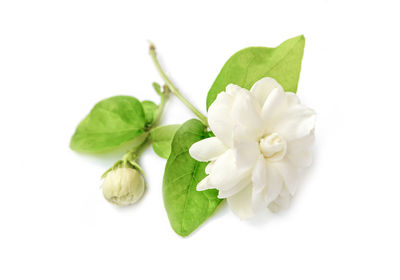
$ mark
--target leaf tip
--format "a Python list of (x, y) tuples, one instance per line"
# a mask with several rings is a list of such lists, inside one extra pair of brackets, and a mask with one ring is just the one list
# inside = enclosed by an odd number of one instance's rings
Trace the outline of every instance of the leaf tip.
[(179, 231), (175, 229), (174, 228), (175, 233), (176, 233), (180, 236), (184, 238), (188, 237), (192, 232), (193, 231), (188, 232), (190, 231)]
[(298, 36), (293, 38), (294, 39), (298, 39), (296, 40), (304, 46), (305, 44), (305, 36), (302, 34)]

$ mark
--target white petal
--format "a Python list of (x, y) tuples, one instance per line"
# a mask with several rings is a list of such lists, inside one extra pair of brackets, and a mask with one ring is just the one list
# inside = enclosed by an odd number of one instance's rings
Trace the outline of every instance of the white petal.
[(312, 162), (312, 148), (314, 140), (314, 133), (310, 133), (310, 134), (304, 137), (290, 141), (288, 144), (287, 149), (287, 156), (288, 158), (295, 166), (304, 168), (310, 166)]
[(250, 168), (254, 166), (260, 154), (260, 152), (258, 142), (253, 141), (255, 142), (245, 142), (236, 144), (234, 150), (235, 154), (236, 166), (241, 169), (246, 169)]
[(210, 127), (213, 132), (226, 146), (231, 147), (232, 145), (232, 127), (233, 127), (231, 114), (234, 97), (233, 95), (223, 92), (218, 95), (216, 99), (209, 108), (208, 113), (208, 122)]
[(260, 136), (263, 131), (263, 125), (260, 113), (262, 112), (254, 97), (250, 93), (245, 91), (242, 91), (237, 94), (232, 107), (232, 119), (233, 123), (245, 127), (255, 135)]
[(223, 187), (225, 188), (219, 188), (218, 198), (222, 199), (231, 197), (239, 192), (249, 184), (251, 183), (251, 174), (252, 173), (248, 172), (245, 177), (244, 177), (237, 181), (233, 184), (229, 186), (229, 188)]
[(267, 205), (268, 205), (278, 197), (283, 187), (283, 180), (281, 176), (275, 167), (271, 164), (267, 164), (267, 187), (265, 190), (264, 195), (264, 199)]
[(254, 186), (253, 185), (252, 200), (252, 208), (255, 215), (258, 213), (264, 213), (266, 209), (266, 205), (267, 206), (264, 199), (264, 191), (260, 192), (257, 193), (254, 188)]
[(209, 176), (206, 176), (205, 178), (198, 183), (197, 188), (196, 186), (197, 191), (203, 191), (209, 189), (211, 189), (216, 188), (210, 184), (209, 180)]
[(235, 124), (233, 128), (233, 146), (243, 142), (251, 142), (258, 141), (259, 139), (259, 135), (258, 131), (251, 130), (251, 129), (245, 126), (237, 124)]
[(211, 161), (205, 168), (205, 173), (208, 175), (211, 173), (214, 165), (215, 161)]
[(210, 137), (212, 138), (207, 138), (197, 142), (192, 145), (189, 150), (190, 155), (195, 159), (199, 161), (210, 161), (215, 159), (222, 154), (229, 148), (223, 144), (217, 137)]
[(288, 142), (294, 139), (297, 139), (305, 136), (309, 134), (313, 131), (315, 126), (316, 116), (315, 112), (305, 106), (299, 104), (290, 107), (274, 126), (273, 130), (283, 136)]
[(250, 91), (256, 98), (261, 108), (262, 108), (268, 96), (272, 91), (273, 90), (277, 88), (283, 91), (283, 89), (279, 84), (277, 81), (272, 78), (268, 77), (265, 77), (256, 82), (253, 86)]
[(292, 197), (288, 191), (287, 192), (286, 188), (283, 188), (280, 194), (277, 198), (277, 199), (272, 202), (268, 207), (272, 212), (277, 212), (281, 210), (286, 209), (290, 206), (290, 204)]
[(231, 95), (236, 97), (237, 95), (242, 94), (248, 94), (249, 92), (248, 90), (241, 87), (237, 85), (233, 84), (228, 84), (226, 88), (226, 92)]
[(246, 186), (250, 180), (250, 170), (242, 170), (238, 168), (235, 163), (234, 154), (233, 150), (228, 150), (216, 160), (212, 167), (212, 171), (209, 176), (210, 183), (217, 188), (220, 192), (220, 197), (227, 197), (232, 195), (236, 193)]
[(250, 183), (248, 186), (247, 186), (242, 190), (233, 196), (227, 198), (228, 205), (229, 205), (231, 210), (238, 216), (243, 219), (245, 219), (249, 218), (253, 216), (252, 201), (252, 187)]
[(262, 192), (263, 199), (267, 205), (268, 205), (278, 197), (283, 187), (283, 181), (282, 177), (274, 166), (274, 165), (270, 163), (261, 156), (258, 160), (256, 166), (253, 171), (252, 178), (253, 185), (255, 194)]
[(264, 122), (264, 126), (271, 127), (279, 116), (285, 112), (287, 101), (287, 96), (283, 90), (283, 89), (279, 88), (275, 88), (269, 95), (265, 102), (263, 107), (262, 108), (262, 117)]
[(294, 195), (297, 189), (297, 185), (300, 169), (293, 165), (289, 160), (285, 158), (281, 161), (274, 163), (274, 165), (279, 172), (282, 177), (286, 187), (292, 196), (293, 195)]
[(295, 93), (289, 92), (284, 93), (286, 94), (287, 104), (288, 107), (295, 105), (300, 104), (300, 101), (298, 97)]
[(267, 175), (267, 164), (266, 160), (263, 155), (260, 155), (253, 170), (252, 175), (252, 182), (254, 190), (257, 193), (262, 191), (267, 185), (268, 178)]

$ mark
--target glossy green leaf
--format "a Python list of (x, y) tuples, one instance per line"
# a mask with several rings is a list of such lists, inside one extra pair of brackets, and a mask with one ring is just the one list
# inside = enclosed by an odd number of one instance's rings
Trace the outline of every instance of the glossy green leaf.
[(225, 64), (213, 84), (207, 96), (207, 110), (219, 93), (224, 91), (227, 85), (231, 83), (235, 84), (247, 89), (250, 89), (254, 83), (264, 77), (271, 77), (281, 84), (286, 91), (296, 92), (300, 73), (301, 65), (305, 43), (305, 39), (303, 35), (288, 40), (284, 42), (276, 48), (258, 47), (250, 47), (242, 50), (234, 54)]
[(78, 126), (71, 140), (70, 145), (71, 149), (84, 152), (101, 152), (115, 148), (126, 142), (127, 142), (144, 133), (146, 124), (144, 112), (141, 103), (136, 98), (128, 96), (116, 96), (101, 101), (95, 105), (89, 114)]
[(156, 154), (163, 158), (168, 159), (169, 156), (171, 151), (171, 146), (172, 140), (176, 132), (180, 126), (181, 125), (166, 125), (164, 126), (160, 126), (155, 128), (151, 130), (150, 135), (152, 142), (152, 147)]
[(146, 101), (142, 101), (142, 106), (144, 111), (146, 124), (147, 126), (151, 126), (151, 125), (155, 119), (157, 112), (158, 107), (155, 103), (151, 101), (145, 100)]
[(193, 119), (184, 123), (177, 131), (172, 142), (171, 149), (171, 153), (166, 164), (163, 182), (163, 194), (164, 202), (170, 223), (175, 232), (182, 236), (187, 236), (197, 228), (211, 215), (212, 215), (219, 204), (222, 200), (217, 198), (218, 192), (214, 189), (203, 191), (197, 191), (195, 186), (206, 176), (205, 169), (207, 163), (194, 160), (190, 155), (188, 151), (192, 144), (208, 137), (205, 127), (199, 120)]

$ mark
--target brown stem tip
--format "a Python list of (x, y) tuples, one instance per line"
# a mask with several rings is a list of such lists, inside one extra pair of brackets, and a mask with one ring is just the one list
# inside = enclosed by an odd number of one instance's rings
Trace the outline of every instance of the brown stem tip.
[(152, 51), (155, 51), (155, 47), (153, 43), (149, 42), (150, 44), (149, 48), (151, 52)]

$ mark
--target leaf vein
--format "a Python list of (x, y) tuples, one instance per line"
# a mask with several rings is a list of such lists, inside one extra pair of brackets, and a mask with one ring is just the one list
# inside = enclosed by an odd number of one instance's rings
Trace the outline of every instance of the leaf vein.
[(270, 67), (268, 71), (272, 71), (276, 66), (280, 64), (280, 62), (286, 58), (286, 56), (287, 56), (294, 50), (298, 43), (297, 41), (293, 46), (293, 47), (288, 50), (274, 65)]
[(169, 183), (171, 184), (177, 181), (183, 177), (193, 173), (193, 171), (186, 173), (176, 178), (170, 182)]
[(182, 219), (181, 226), (181, 232), (183, 232), (184, 223), (185, 219), (186, 209), (189, 193), (192, 187), (192, 185), (195, 180), (194, 175), (196, 174), (199, 164), (200, 163), (196, 161), (195, 168), (193, 169), (191, 181), (187, 189), (186, 194), (185, 201), (183, 209)]

